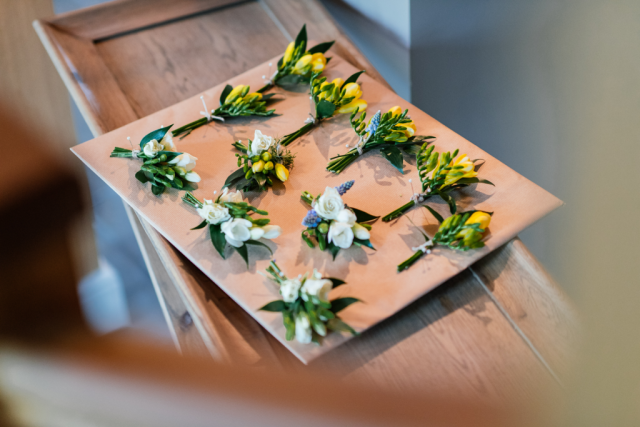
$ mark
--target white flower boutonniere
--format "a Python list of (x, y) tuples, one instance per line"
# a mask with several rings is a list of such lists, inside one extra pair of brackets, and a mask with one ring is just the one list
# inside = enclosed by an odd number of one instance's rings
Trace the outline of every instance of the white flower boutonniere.
[(325, 193), (314, 198), (307, 192), (303, 192), (301, 199), (313, 207), (303, 219), (302, 224), (307, 228), (302, 233), (302, 239), (312, 248), (316, 246), (310, 238), (315, 237), (321, 250), (328, 249), (335, 258), (340, 249), (348, 249), (354, 244), (358, 246), (366, 246), (375, 250), (370, 241), (370, 231), (372, 227), (369, 223), (373, 222), (379, 217), (367, 213), (361, 210), (347, 206), (341, 198), (354, 184), (353, 180), (344, 183), (337, 187), (326, 187)]
[(136, 179), (144, 184), (150, 182), (153, 195), (160, 195), (168, 188), (173, 188), (189, 191), (195, 189), (189, 184), (200, 182), (200, 177), (194, 170), (197, 158), (187, 153), (176, 152), (170, 131), (171, 125), (154, 131), (143, 137), (140, 143), (140, 150), (128, 149), (117, 147), (112, 151), (110, 157), (127, 158), (137, 158), (143, 160), (142, 169), (135, 174)]
[(321, 345), (321, 339), (326, 336), (328, 331), (348, 332), (354, 335), (359, 335), (356, 331), (338, 317), (338, 313), (352, 304), (361, 300), (351, 297), (346, 297), (329, 300), (329, 293), (333, 288), (346, 284), (342, 280), (334, 278), (324, 278), (315, 268), (312, 274), (306, 274), (296, 279), (288, 279), (277, 265), (274, 259), (266, 270), (272, 280), (278, 284), (282, 299), (270, 302), (259, 310), (274, 312), (281, 312), (283, 316), (283, 322), (286, 329), (286, 339), (291, 341), (294, 337), (299, 343), (306, 344), (313, 342)]
[(230, 193), (226, 187), (215, 201), (206, 199), (202, 202), (189, 192), (181, 199), (193, 207), (203, 220), (200, 224), (191, 230), (205, 228), (208, 224), (211, 241), (214, 247), (223, 259), (227, 259), (224, 252), (228, 244), (243, 257), (248, 267), (249, 263), (248, 256), (248, 245), (264, 247), (272, 253), (271, 247), (259, 241), (259, 239), (275, 239), (282, 233), (279, 226), (269, 224), (270, 218), (254, 218), (252, 214), (268, 215), (268, 212), (260, 210), (243, 201), (241, 193), (237, 192)]

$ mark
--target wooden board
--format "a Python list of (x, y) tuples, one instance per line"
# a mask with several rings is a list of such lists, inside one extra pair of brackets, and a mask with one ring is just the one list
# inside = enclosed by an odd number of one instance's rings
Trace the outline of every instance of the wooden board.
[[(502, 303), (503, 294), (497, 291), (506, 288), (513, 289), (522, 312), (528, 313), (528, 319), (545, 317), (538, 308), (540, 304), (523, 297), (528, 291), (520, 288), (525, 284), (537, 290), (547, 306), (556, 308), (555, 312), (564, 313), (565, 321), (559, 320), (559, 327), (550, 328), (547, 323), (531, 322), (531, 327), (537, 331), (535, 340), (532, 335), (525, 335), (549, 367), (556, 371), (562, 370), (562, 364), (554, 364), (553, 358), (545, 359), (546, 355), (558, 348), (566, 336), (574, 336), (573, 321), (567, 322), (572, 314), (556, 285), (546, 276), (530, 276), (531, 272), (539, 268), (536, 262), (526, 255), (526, 250), (516, 239), (516, 244), (509, 244), (498, 252), (502, 258), (518, 258), (518, 264), (499, 262), (520, 279), (512, 283), (507, 279), (494, 282), (496, 292), (478, 282), (474, 285), (479, 289), (490, 290), (492, 298), (491, 303), (500, 308), (488, 322), (519, 326), (522, 317), (509, 310), (515, 305)], [(55, 29), (57, 18), (34, 24), (68, 88), (81, 109), (96, 136), (138, 118), (131, 104), (123, 105), (120, 96), (94, 96), (104, 83), (109, 84), (110, 78), (103, 80), (94, 77), (107, 67), (95, 49), (89, 56), (94, 67), (78, 72), (76, 66), (83, 61), (82, 55), (71, 45), (62, 43), (62, 36)], [(374, 69), (332, 22), (325, 10), (315, 1), (269, 0), (259, 3), (265, 13), (245, 17), (249, 20), (271, 20), (274, 26), (285, 30), (289, 35), (294, 34), (305, 21), (308, 25), (310, 37), (316, 40), (337, 39), (334, 50), (361, 68), (367, 69), (370, 76), (377, 76)], [(399, 362), (390, 365), (382, 361), (376, 368), (376, 357), (369, 357), (368, 367), (362, 362), (363, 369), (368, 370), (374, 375), (380, 364), (384, 364), (402, 378), (408, 379), (417, 369), (426, 376), (437, 374), (447, 378), (446, 384), (453, 384), (459, 381), (460, 371), (454, 364), (407, 366)], [(189, 73), (186, 78), (200, 91), (224, 81), (224, 79), (212, 73), (200, 74)], [(194, 292), (192, 295), (202, 313), (217, 313), (222, 315), (235, 310), (218, 305)], [(157, 90), (164, 93), (179, 92), (184, 82), (168, 72), (161, 75)], [(439, 327), (447, 331), (454, 338), (462, 332), (457, 330), (455, 319), (463, 314), (464, 309), (457, 309), (444, 317)], [(197, 276), (192, 265), (185, 263), (176, 265), (180, 275), (187, 278), (186, 282), (203, 289), (216, 286), (210, 283), (197, 284), (189, 281)], [(544, 364), (527, 360), (505, 375), (531, 370), (545, 377)], [(232, 56), (217, 59), (224, 62), (229, 71), (237, 74), (255, 65), (239, 62)], [(107, 4), (88, 10), (74, 13), (73, 17), (79, 21), (87, 20), (95, 13), (110, 8), (113, 4)], [(143, 98), (132, 100), (143, 115), (155, 112), (158, 108)], [(367, 342), (353, 349), (352, 358), (358, 359), (374, 351)], [(253, 333), (242, 335), (246, 329), (239, 319), (233, 319), (233, 326), (250, 347)], [(139, 73), (157, 74), (157, 70), (166, 67), (166, 62), (148, 63), (149, 69), (138, 69)], [(503, 366), (504, 357), (499, 348), (494, 348), (495, 359), (485, 362), (495, 366)], [(529, 347), (519, 332), (516, 340), (504, 338), (508, 345)], [(96, 43), (67, 28), (76, 47), (86, 40)], [(193, 13), (186, 0), (180, 4), (189, 11), (185, 13), (176, 12), (170, 19), (175, 19)], [(432, 328), (426, 327), (413, 334), (418, 337), (435, 335)], [(389, 328), (388, 338), (392, 333), (396, 320), (392, 318), (379, 328)], [(475, 373), (487, 368), (468, 360), (467, 364)], [(190, 49), (194, 49), (193, 44), (207, 45), (210, 41), (202, 39), (190, 39)], [(336, 370), (345, 360), (337, 358), (326, 362)], [(192, 30), (186, 19), (179, 31), (188, 33)], [(489, 268), (490, 260), (499, 258), (497, 254), (482, 263), (478, 268)], [(485, 380), (499, 387), (500, 379), (485, 376)], [(418, 339), (416, 352), (424, 351), (424, 340)], [(289, 367), (298, 367), (296, 361), (287, 360), (286, 353), (281, 359), (287, 361)], [(175, 36), (176, 32), (157, 36), (162, 41)], [(139, 1), (116, 2), (132, 7), (139, 5)], [(377, 344), (381, 348), (394, 345), (392, 340)], [(455, 278), (446, 289), (450, 290), (459, 286)], [(126, 34), (132, 37), (141, 37), (142, 30)], [(474, 344), (470, 342), (467, 355), (474, 354)], [(189, 293), (193, 288), (186, 287), (179, 291)], [(522, 382), (519, 387), (524, 390), (529, 386)], [(266, 355), (263, 363), (273, 363)], [(268, 53), (275, 55), (284, 47), (279, 46), (277, 51)], [(277, 343), (272, 346), (277, 351), (281, 349)], [(146, 13), (153, 16), (153, 10), (146, 9)], [(252, 27), (248, 26), (243, 29), (249, 32)], [(411, 316), (417, 318), (418, 314), (411, 312)], [(356, 346), (360, 341), (356, 340), (351, 346)], [(160, 24), (162, 19), (152, 23)], [(224, 344), (233, 347), (229, 341)], [(236, 335), (231, 338), (234, 344)]]

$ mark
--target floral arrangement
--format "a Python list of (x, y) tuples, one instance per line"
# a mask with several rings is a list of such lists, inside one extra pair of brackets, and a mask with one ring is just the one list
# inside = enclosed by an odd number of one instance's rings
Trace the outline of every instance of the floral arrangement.
[(298, 138), (311, 130), (316, 124), (325, 119), (332, 117), (335, 113), (344, 114), (367, 110), (367, 102), (361, 99), (362, 93), (360, 86), (357, 82), (358, 77), (365, 71), (359, 71), (350, 76), (346, 81), (340, 78), (336, 78), (331, 82), (327, 82), (325, 77), (320, 77), (320, 73), (313, 73), (310, 84), (311, 90), (311, 97), (314, 102), (315, 108), (315, 116), (313, 115), (305, 121), (305, 125), (296, 131), (283, 137), (280, 141), (280, 145), (287, 146)]
[(333, 45), (334, 41), (321, 43), (307, 50), (307, 38), (306, 25), (303, 25), (295, 40), (288, 45), (283, 55), (278, 62), (276, 71), (267, 82), (265, 86), (258, 90), (258, 92), (264, 92), (276, 85), (281, 86), (286, 86), (309, 82), (312, 73), (322, 72), (331, 58), (327, 58), (325, 54)]
[(369, 223), (379, 218), (358, 209), (349, 207), (345, 204), (341, 197), (353, 186), (354, 180), (343, 183), (337, 187), (326, 187), (325, 192), (314, 199), (309, 192), (303, 192), (301, 199), (312, 206), (303, 220), (302, 225), (308, 228), (302, 232), (302, 238), (312, 249), (316, 246), (311, 239), (314, 236), (321, 250), (328, 249), (332, 255), (334, 260), (340, 249), (347, 249), (353, 245), (366, 246), (375, 250), (370, 241), (370, 231), (372, 227)]
[(191, 230), (197, 230), (209, 226), (209, 233), (213, 245), (223, 259), (226, 259), (225, 254), (226, 245), (229, 244), (235, 251), (239, 253), (248, 265), (248, 245), (261, 246), (272, 252), (267, 245), (259, 241), (259, 239), (275, 239), (281, 234), (281, 227), (274, 225), (269, 225), (270, 219), (266, 218), (254, 218), (252, 214), (268, 215), (268, 212), (260, 210), (244, 201), (242, 195), (239, 191), (229, 192), (228, 188), (224, 188), (222, 192), (215, 201), (205, 199), (202, 203), (190, 191), (181, 199), (196, 209), (203, 221)]
[(483, 236), (489, 225), (491, 220), (492, 213), (483, 211), (475, 210), (453, 215), (444, 220), (439, 214), (428, 206), (423, 206), (430, 211), (440, 224), (438, 230), (431, 240), (425, 233), (421, 233), (427, 241), (420, 246), (412, 248), (415, 252), (412, 256), (397, 266), (399, 272), (408, 268), (422, 256), (431, 253), (432, 248), (437, 245), (441, 245), (446, 246), (452, 249), (463, 251), (484, 247)]
[(448, 152), (441, 154), (434, 152), (434, 147), (424, 143), (416, 156), (420, 179), (422, 183), (422, 192), (414, 194), (409, 202), (382, 218), (386, 223), (400, 216), (414, 206), (419, 204), (431, 197), (437, 195), (449, 204), (451, 214), (455, 214), (457, 210), (456, 203), (449, 193), (453, 191), (475, 183), (494, 184), (487, 180), (478, 178), (478, 169), (483, 164), (475, 165), (480, 160), (470, 160), (466, 154), (458, 155), (459, 150), (455, 150), (452, 154)]
[(235, 186), (236, 190), (249, 191), (266, 191), (266, 186), (272, 186), (275, 178), (285, 183), (289, 176), (289, 171), (293, 166), (294, 156), (289, 150), (285, 150), (274, 138), (263, 134), (260, 130), (255, 130), (254, 140), (249, 140), (246, 146), (240, 141), (231, 144), (243, 153), (237, 155), (239, 169), (231, 174), (225, 182), (224, 187)]
[(183, 138), (190, 134), (193, 130), (204, 125), (214, 120), (218, 120), (224, 122), (225, 118), (243, 116), (270, 116), (274, 114), (275, 109), (266, 110), (266, 105), (275, 94), (264, 94), (257, 92), (249, 93), (250, 86), (246, 85), (239, 85), (234, 88), (230, 85), (226, 85), (220, 96), (220, 107), (214, 110), (209, 111), (203, 96), (200, 97), (204, 107), (204, 111), (199, 112), (205, 117), (194, 121), (172, 131), (173, 136), (180, 136)]
[(181, 190), (192, 190), (190, 183), (196, 183), (201, 180), (199, 175), (194, 170), (197, 158), (187, 153), (176, 152), (170, 131), (172, 125), (155, 130), (143, 137), (140, 143), (140, 150), (115, 147), (109, 157), (128, 158), (135, 158), (143, 160), (140, 170), (134, 176), (143, 184), (150, 182), (152, 193), (159, 196), (168, 188), (175, 188)]
[(324, 278), (315, 268), (311, 275), (306, 274), (295, 279), (288, 279), (273, 260), (266, 271), (279, 286), (279, 292), (283, 299), (270, 302), (259, 309), (263, 311), (281, 312), (283, 316), (283, 322), (286, 329), (286, 339), (291, 340), (295, 337), (298, 342), (305, 344), (313, 342), (320, 344), (321, 337), (326, 336), (327, 330), (348, 332), (355, 336), (357, 332), (337, 316), (340, 311), (359, 300), (350, 296), (329, 301), (328, 296), (331, 289), (344, 284), (343, 280), (332, 278)]
[(404, 168), (402, 151), (414, 156), (420, 149), (416, 146), (436, 137), (430, 136), (415, 136), (416, 126), (408, 115), (408, 110), (402, 111), (399, 106), (394, 106), (388, 112), (383, 114), (379, 111), (366, 123), (366, 112), (362, 112), (361, 117), (356, 117), (357, 111), (352, 112), (350, 120), (352, 126), (359, 138), (358, 143), (345, 154), (332, 157), (326, 169), (337, 174), (341, 172), (361, 155), (373, 149), (378, 149), (388, 161), (402, 173)]

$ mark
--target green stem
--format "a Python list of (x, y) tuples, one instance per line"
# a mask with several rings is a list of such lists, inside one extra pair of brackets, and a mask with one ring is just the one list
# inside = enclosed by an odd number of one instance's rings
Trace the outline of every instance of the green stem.
[(415, 252), (412, 256), (397, 266), (397, 271), (400, 272), (406, 269), (407, 269), (421, 257), (426, 254), (422, 251), (420, 250)]
[(384, 222), (388, 222), (400, 216), (405, 212), (412, 208), (414, 205), (415, 207), (415, 202), (413, 200), (409, 201), (409, 202), (397, 209), (382, 218), (383, 223)]
[(196, 120), (176, 129), (172, 131), (172, 136), (174, 136), (175, 137), (185, 133), (190, 132), (195, 129), (202, 126), (207, 124), (209, 122), (207, 118), (203, 116), (203, 118)]
[(291, 143), (301, 136), (305, 134), (311, 130), (319, 120), (314, 123), (308, 123), (296, 131), (290, 134), (284, 136), (280, 141), (280, 145), (285, 146), (289, 145)]
[(273, 83), (268, 83), (262, 87), (255, 92), (262, 93), (263, 93), (274, 87), (276, 85)]
[(124, 158), (131, 158), (133, 157), (132, 150), (118, 147), (115, 147), (110, 155), (110, 157)]

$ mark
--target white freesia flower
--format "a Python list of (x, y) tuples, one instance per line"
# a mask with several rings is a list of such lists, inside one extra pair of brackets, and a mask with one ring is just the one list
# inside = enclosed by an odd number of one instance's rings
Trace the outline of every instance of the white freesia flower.
[(259, 155), (263, 152), (268, 150), (271, 146), (275, 144), (275, 138), (265, 135), (259, 130), (255, 130), (254, 138), (251, 143), (250, 151), (249, 155), (252, 156)]
[(304, 312), (300, 312), (295, 320), (295, 336), (297, 341), (303, 344), (311, 343), (312, 339), (312, 335), (311, 324), (307, 314)]
[(159, 143), (159, 144), (163, 146), (163, 150), (168, 151), (176, 151), (175, 146), (173, 142), (172, 135), (171, 131), (167, 131), (165, 135)]
[(226, 241), (231, 245), (235, 247), (239, 247), (243, 246), (244, 242), (251, 238), (250, 230), (252, 226), (251, 221), (241, 218), (235, 218), (221, 224), (221, 230), (225, 235)]
[(200, 176), (195, 172), (192, 171), (185, 174), (184, 177), (187, 181), (195, 183), (200, 182), (201, 180)]
[(222, 193), (219, 199), (221, 203), (227, 202), (228, 203), (238, 203), (243, 201), (243, 197), (240, 191), (230, 192), (229, 191), (228, 187), (225, 187), (222, 191)]
[(314, 208), (321, 217), (325, 219), (336, 219), (338, 215), (344, 208), (344, 203), (340, 195), (336, 189), (332, 187), (326, 187), (324, 194), (317, 199), (314, 205)]
[(361, 240), (366, 240), (370, 238), (370, 233), (365, 227), (357, 223), (353, 225), (352, 230), (354, 234), (355, 237)]
[(218, 224), (227, 221), (231, 218), (228, 208), (213, 202), (210, 200), (205, 199), (202, 208), (197, 208), (197, 213), (206, 221), (211, 224)]
[(354, 235), (352, 228), (349, 224), (335, 221), (332, 221), (329, 228), (328, 237), (328, 242), (332, 242), (332, 243), (340, 248), (345, 249), (349, 248), (352, 244)]
[(279, 237), (282, 231), (280, 226), (274, 225), (266, 225), (262, 227), (264, 233), (261, 238), (268, 239), (273, 239)]
[(305, 282), (302, 288), (303, 293), (302, 298), (306, 300), (308, 295), (317, 297), (320, 301), (328, 301), (328, 294), (332, 288), (333, 284), (330, 280), (326, 279), (322, 279), (308, 278)]
[(144, 153), (147, 157), (152, 158), (156, 156), (158, 152), (163, 150), (163, 145), (159, 144), (157, 140), (153, 139), (143, 146), (143, 151)]
[(196, 162), (197, 158), (187, 153), (182, 153), (167, 163), (174, 165), (185, 168), (186, 171), (189, 172), (196, 166)]
[(352, 210), (348, 209), (342, 209), (338, 214), (336, 218), (336, 221), (349, 224), (351, 226), (353, 226), (356, 222), (356, 216)]
[(252, 240), (257, 240), (261, 238), (265, 233), (262, 227), (254, 226), (250, 231)]
[(289, 279), (282, 282), (280, 286), (280, 293), (283, 297), (283, 301), (289, 303), (294, 302), (298, 297), (299, 291), (301, 286), (301, 282), (297, 279)]

